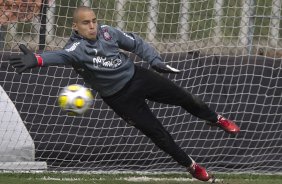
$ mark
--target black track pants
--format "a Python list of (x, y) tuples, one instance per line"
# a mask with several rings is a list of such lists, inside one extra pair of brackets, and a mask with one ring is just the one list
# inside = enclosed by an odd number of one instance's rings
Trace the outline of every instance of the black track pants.
[(186, 90), (179, 87), (168, 79), (156, 73), (140, 67), (136, 67), (135, 75), (125, 87), (114, 95), (107, 97), (102, 97), (105, 102), (122, 118), (128, 123), (137, 128), (153, 141), (158, 147), (167, 153), (176, 161), (181, 165), (186, 167), (191, 165), (191, 159), (175, 142), (171, 136), (151, 111), (145, 101), (145, 99), (156, 102), (180, 106), (196, 117), (212, 122), (217, 122), (217, 117), (216, 113), (209, 109), (207, 105), (193, 95), (187, 92)]

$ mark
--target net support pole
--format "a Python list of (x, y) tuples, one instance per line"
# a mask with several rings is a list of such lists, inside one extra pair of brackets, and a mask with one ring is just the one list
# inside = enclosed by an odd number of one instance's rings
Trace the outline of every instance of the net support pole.
[(222, 37), (221, 24), (223, 13), (223, 0), (216, 0), (214, 5), (215, 15), (215, 19), (214, 17), (215, 23), (214, 36), (214, 40), (213, 40), (216, 46), (219, 42), (220, 42)]
[(186, 42), (184, 41), (188, 41), (189, 24), (188, 22), (189, 18), (189, 13), (190, 5), (188, 1), (189, 0), (181, 0), (180, 17), (179, 16), (180, 21), (179, 19), (180, 25), (180, 33), (181, 41)]
[(56, 5), (55, 1), (49, 1), (49, 5), (47, 6), (49, 6), (48, 10), (46, 14), (47, 17), (45, 18), (47, 19), (46, 26), (47, 37), (46, 38), (47, 45), (54, 40), (54, 36), (55, 32), (54, 30), (55, 22), (55, 18), (54, 14), (55, 16)]
[(39, 50), (44, 50), (46, 45), (46, 24), (47, 20), (46, 22), (47, 16), (46, 17), (47, 9), (47, 0), (42, 0), (41, 14), (40, 25), (39, 43)]
[(281, 0), (273, 0), (272, 3), (272, 13), (271, 11), (272, 17), (270, 23), (270, 32), (269, 30), (270, 35), (269, 39), (270, 39), (269, 43), (271, 47), (277, 48), (278, 46), (279, 37), (280, 19), (281, 12), (280, 11), (281, 4)]
[(80, 5), (87, 6), (87, 7), (91, 7), (92, 3), (91, 2), (93, 1), (87, 0), (81, 0)]
[(149, 14), (148, 19), (147, 33), (147, 38), (149, 42), (154, 42), (154, 41), (156, 37), (156, 26), (158, 18), (158, 0), (150, 0), (148, 11)]
[(116, 13), (117, 11), (116, 17), (117, 27), (121, 29), (122, 30), (123, 30), (125, 26), (125, 21), (124, 23), (123, 18), (125, 13), (124, 8), (126, 1), (127, 0), (118, 0), (120, 1), (116, 1)]
[(0, 48), (1, 50), (4, 46), (5, 39), (4, 36), (4, 31), (3, 26), (0, 25)]
[(254, 0), (245, 0), (242, 8), (242, 12), (241, 16), (242, 16), (240, 24), (239, 41), (241, 43), (239, 43), (243, 48), (243, 54), (247, 52), (247, 54), (250, 54), (252, 50), (252, 44), (254, 28)]

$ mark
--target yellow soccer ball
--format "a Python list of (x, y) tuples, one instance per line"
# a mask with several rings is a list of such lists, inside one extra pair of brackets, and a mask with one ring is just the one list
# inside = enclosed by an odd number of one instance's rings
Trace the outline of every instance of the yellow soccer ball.
[(63, 88), (60, 92), (58, 98), (58, 104), (63, 110), (68, 112), (69, 115), (80, 115), (84, 113), (89, 109), (90, 109), (92, 104), (93, 104), (93, 96), (91, 90), (81, 85), (76, 84), (72, 84)]

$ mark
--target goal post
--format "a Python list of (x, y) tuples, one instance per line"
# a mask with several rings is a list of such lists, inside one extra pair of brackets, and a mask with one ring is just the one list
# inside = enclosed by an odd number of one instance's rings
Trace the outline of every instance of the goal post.
[(0, 85), (0, 117), (1, 121), (0, 126), (0, 156), (1, 154), (0, 161), (0, 170), (43, 170), (47, 169), (46, 162), (35, 162), (35, 150), (34, 143), (22, 120), (13, 103)]
[[(212, 0), (106, 0), (73, 0), (37, 1), (39, 7), (46, 6), (46, 36), (45, 51), (62, 49), (71, 34), (73, 10), (80, 5), (91, 6), (97, 15), (98, 22), (110, 25), (126, 31), (136, 33), (155, 47), (161, 54), (163, 60), (183, 72), (176, 75), (166, 74), (172, 81), (198, 96), (217, 112), (235, 121), (241, 127), (241, 132), (235, 136), (228, 135), (221, 130), (207, 126), (203, 120), (194, 117), (179, 107), (147, 101), (153, 112), (185, 152), (198, 162), (214, 172), (241, 172), (282, 173), (281, 155), (282, 151), (282, 67), (281, 0), (244, 0), (234, 1)], [(34, 144), (36, 161), (46, 162), (50, 171), (153, 171), (168, 172), (185, 170), (158, 148), (146, 137), (133, 127), (129, 126), (108, 107), (96, 93), (92, 109), (83, 116), (70, 117), (57, 106), (57, 99), (60, 89), (70, 84), (85, 84), (72, 68), (67, 66), (57, 66), (36, 68), (19, 75), (7, 64), (9, 55), (19, 54), (18, 43), (25, 44), (35, 52), (42, 52), (39, 48), (40, 19), (42, 12), (33, 4), (35, 1), (16, 1), (20, 4), (12, 4), (8, 1), (0, 0), (0, 58), (0, 84), (14, 104)], [(146, 63), (131, 55), (135, 63), (144, 67), (149, 67)], [(0, 124), (4, 120), (0, 116)]]

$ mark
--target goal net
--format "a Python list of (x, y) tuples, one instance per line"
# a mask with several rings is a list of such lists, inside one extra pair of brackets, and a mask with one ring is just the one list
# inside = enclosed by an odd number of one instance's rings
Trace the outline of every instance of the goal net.
[[(186, 170), (181, 167), (165, 153), (158, 148), (146, 137), (133, 127), (129, 126), (108, 107), (96, 93), (93, 108), (83, 116), (70, 117), (57, 106), (57, 99), (60, 89), (69, 84), (85, 84), (70, 66), (54, 66), (46, 68), (36, 68), (19, 75), (8, 65), (7, 56), (20, 53), (18, 49), (19, 42), (36, 52), (62, 49), (72, 32), (72, 12), (78, 5), (86, 5), (92, 7), (101, 23), (113, 26), (126, 31), (136, 33), (157, 48), (165, 62), (183, 71), (176, 75), (169, 74), (165, 76), (192, 93), (198, 96), (217, 112), (234, 121), (240, 126), (241, 132), (235, 136), (228, 135), (221, 130), (207, 126), (203, 120), (194, 117), (179, 107), (156, 103), (148, 101), (149, 107), (186, 153), (210, 170), (222, 172), (282, 172), (282, 79), (281, 0), (241, 0), (235, 1), (213, 0), (97, 0), (93, 1), (89, 0), (50, 0), (6, 1), (0, 0), (0, 84), (16, 107), (26, 128), (34, 142), (35, 160), (46, 162), (50, 170), (63, 171), (157, 171), (165, 172)], [(131, 55), (136, 64), (148, 67), (145, 62)], [(2, 151), (10, 145), (0, 143)], [(21, 131), (10, 131), (15, 134), (21, 134)], [(0, 123), (4, 118), (0, 116)]]

